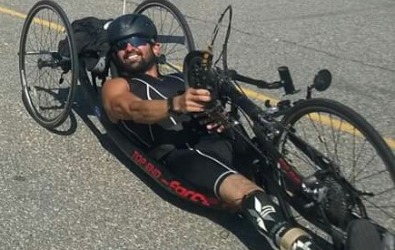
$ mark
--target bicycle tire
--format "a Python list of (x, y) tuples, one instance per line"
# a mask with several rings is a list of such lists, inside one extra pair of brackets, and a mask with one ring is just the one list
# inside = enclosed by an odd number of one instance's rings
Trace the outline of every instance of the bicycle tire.
[[(165, 63), (161, 63), (159, 66), (161, 74), (165, 74), (178, 73), (182, 72), (183, 61), (188, 52), (195, 50), (195, 46), (193, 36), (189, 26), (185, 18), (177, 7), (168, 1), (166, 0), (146, 0), (137, 6), (134, 12), (146, 15), (154, 22), (158, 30), (158, 40), (162, 45), (161, 49), (165, 59)], [(171, 20), (167, 20), (168, 16)]]
[[(312, 145), (337, 165), (345, 178), (354, 187), (361, 191), (368, 191), (375, 195), (361, 197), (365, 213), (358, 214), (358, 211), (351, 211), (361, 217), (367, 217), (378, 225), (393, 233), (395, 228), (395, 210), (392, 205), (395, 195), (395, 158), (390, 148), (374, 127), (367, 122), (362, 116), (350, 108), (338, 102), (326, 99), (317, 98), (303, 101), (296, 104), (282, 119), (287, 131), (291, 130), (308, 143)], [(314, 163), (309, 163), (307, 157), (303, 157), (303, 153), (288, 139), (287, 132), (280, 137), (277, 145), (280, 151), (304, 177), (316, 171), (315, 169), (308, 170), (308, 164), (314, 167)], [(341, 213), (343, 207), (341, 195), (333, 198), (332, 213)], [(343, 163), (349, 163), (348, 154), (343, 153), (342, 149), (346, 149), (353, 153), (351, 160), (353, 166)], [(346, 148), (340, 147), (340, 142), (355, 143), (361, 139), (362, 144), (354, 145), (346, 145)], [(332, 146), (328, 141), (327, 135), (336, 140)], [(330, 133), (325, 133), (325, 128), (334, 128)], [(368, 153), (377, 154), (377, 158), (371, 157)], [(369, 160), (363, 165), (359, 163), (364, 159)], [(317, 132), (317, 137), (311, 136)], [(359, 166), (364, 167), (356, 171)], [(350, 176), (353, 172), (357, 176)], [(342, 188), (340, 192), (346, 192)], [(357, 137), (350, 140), (352, 136)], [(340, 136), (344, 131), (345, 135)]]
[[(42, 126), (48, 129), (54, 129), (63, 123), (67, 118), (71, 109), (78, 79), (78, 60), (71, 26), (66, 14), (62, 8), (55, 2), (48, 0), (43, 0), (36, 3), (28, 13), (24, 23), (21, 35), (19, 51), (19, 67), (22, 90), (22, 100), (29, 114)], [(58, 49), (60, 38), (66, 39), (66, 43), (70, 52), (68, 66), (69, 72), (65, 74), (65, 70), (60, 66), (38, 66), (43, 62), (54, 61), (55, 55), (59, 56)], [(30, 33), (34, 33), (31, 38), (39, 40), (40, 41), (29, 41)], [(36, 35), (40, 31), (48, 33), (44, 35)], [(34, 77), (35, 74), (36, 78), (30, 81), (29, 77)], [(58, 18), (56, 22), (52, 19)]]

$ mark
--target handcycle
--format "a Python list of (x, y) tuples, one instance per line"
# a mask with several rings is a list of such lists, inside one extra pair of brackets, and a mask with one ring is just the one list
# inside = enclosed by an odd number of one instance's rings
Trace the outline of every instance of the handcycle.
[[(231, 29), (232, 10), (229, 6), (221, 16), (214, 30), (211, 44), (207, 50), (201, 51), (195, 50), (192, 34), (184, 17), (174, 5), (166, 1), (147, 0), (141, 3), (135, 11), (149, 16), (159, 27), (159, 40), (163, 45), (163, 55), (158, 58), (163, 74), (182, 70), (189, 86), (210, 89), (217, 98), (205, 115), (219, 122), (249, 146), (252, 156), (244, 165), (245, 175), (276, 198), (288, 220), (299, 224), (311, 233), (323, 239), (323, 243), (341, 250), (347, 237), (346, 233), (349, 222), (358, 218), (369, 218), (383, 235), (394, 234), (395, 216), (393, 201), (395, 174), (395, 157), (378, 132), (360, 115), (344, 105), (332, 100), (311, 97), (314, 90), (323, 91), (329, 87), (331, 75), (326, 69), (318, 72), (312, 85), (308, 86), (306, 98), (295, 102), (284, 100), (274, 105), (269, 102), (263, 104), (253, 101), (243, 93), (237, 81), (268, 89), (283, 88), (287, 96), (296, 92), (288, 67), (279, 67), (280, 80), (272, 83), (242, 75), (227, 67), (227, 45)], [(163, 187), (179, 197), (210, 208), (223, 209), (224, 205), (215, 197), (199, 192), (190, 184), (176, 177), (148, 152), (143, 149), (135, 139), (125, 136), (119, 128), (108, 120), (100, 102), (100, 85), (96, 84), (95, 75), (86, 71), (83, 59), (76, 53), (72, 27), (65, 13), (58, 4), (45, 0), (37, 3), (29, 12), (22, 31), (19, 55), (23, 102), (31, 115), (40, 125), (52, 130), (63, 124), (71, 111), (78, 80), (90, 107), (114, 142), (125, 155)], [(227, 15), (229, 20), (221, 53), (214, 63), (213, 56), (217, 35), (222, 26), (222, 20)], [(71, 54), (65, 56), (58, 51), (58, 41), (66, 39)], [(116, 69), (110, 68), (112, 77), (117, 75)], [(44, 37), (36, 34), (40, 32), (48, 32)], [(39, 44), (31, 42), (30, 38), (39, 40)], [(222, 66), (217, 65), (221, 60)]]

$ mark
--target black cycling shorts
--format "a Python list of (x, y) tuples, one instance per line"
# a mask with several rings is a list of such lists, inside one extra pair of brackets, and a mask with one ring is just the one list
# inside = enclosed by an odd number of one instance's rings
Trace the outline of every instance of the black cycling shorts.
[(167, 156), (165, 162), (166, 167), (178, 177), (185, 180), (194, 186), (201, 192), (213, 194), (219, 198), (219, 188), (224, 178), (236, 172), (233, 167), (233, 147), (230, 140), (216, 136), (202, 137), (199, 142), (192, 147), (183, 149), (176, 149)]

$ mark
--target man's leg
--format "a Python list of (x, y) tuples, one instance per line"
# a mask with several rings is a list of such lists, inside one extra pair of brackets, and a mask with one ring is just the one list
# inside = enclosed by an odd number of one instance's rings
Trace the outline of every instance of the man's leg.
[(219, 188), (219, 194), (223, 201), (239, 209), (249, 221), (251, 221), (260, 233), (270, 238), (276, 246), (283, 250), (301, 250), (320, 249), (314, 245), (307, 233), (300, 229), (291, 226), (284, 218), (277, 204), (274, 203), (270, 197), (260, 188), (256, 184), (239, 174), (232, 174), (225, 178), (222, 182)]
[(297, 228), (292, 228), (284, 219), (277, 205), (257, 185), (240, 174), (233, 170), (233, 152), (232, 145), (226, 140), (212, 139), (208, 138), (202, 141), (192, 149), (178, 149), (169, 154), (166, 159), (166, 165), (173, 173), (189, 182), (203, 192), (208, 192), (212, 193), (235, 209), (242, 211), (246, 218), (254, 224), (259, 232), (266, 236), (270, 237), (273, 242), (283, 250), (287, 250), (320, 249), (317, 247), (309, 248), (311, 241), (305, 232)]

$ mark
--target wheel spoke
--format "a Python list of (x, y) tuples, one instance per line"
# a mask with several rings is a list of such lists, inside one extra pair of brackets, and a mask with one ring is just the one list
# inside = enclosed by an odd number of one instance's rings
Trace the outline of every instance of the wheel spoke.
[(182, 72), (183, 61), (186, 55), (190, 50), (194, 50), (194, 45), (192, 36), (188, 25), (185, 19), (175, 6), (173, 6), (169, 1), (156, 1), (146, 3), (144, 2), (136, 8), (135, 12), (144, 14), (151, 18), (151, 19), (157, 27), (159, 40), (161, 43), (161, 50), (166, 59), (166, 63), (159, 66), (161, 74), (167, 74)]
[[(27, 88), (24, 95), (25, 100), (24, 103), (29, 112), (36, 121), (43, 126), (49, 128), (54, 128), (60, 125), (66, 119), (71, 107), (77, 81), (77, 55), (73, 49), (72, 39), (71, 26), (64, 12), (57, 3), (50, 1), (39, 1), (32, 8), (26, 18), (21, 37), (20, 66), (21, 77), (26, 84)], [(73, 69), (68, 74), (64, 74), (63, 70), (55, 64), (58, 59), (54, 58), (54, 53), (58, 53), (58, 46), (61, 39), (68, 39), (68, 49), (71, 53), (70, 60)], [(64, 80), (62, 85), (58, 84), (62, 74)]]
[[(361, 191), (361, 198), (363, 204), (356, 203), (344, 204), (344, 206), (329, 208), (333, 210), (354, 207), (353, 213), (363, 217), (365, 207), (368, 217), (393, 233), (395, 228), (395, 187), (388, 168), (395, 168), (395, 159), (390, 149), (379, 139), (380, 135), (358, 114), (341, 104), (323, 99), (311, 99), (298, 104), (284, 119), (286, 128), (291, 127), (295, 135), (315, 150), (328, 157), (335, 168), (345, 180), (357, 190)], [(315, 163), (312, 154), (298, 148), (293, 144), (285, 132), (279, 144), (279, 149), (300, 174), (307, 176), (314, 174)], [(387, 150), (385, 159), (378, 154), (378, 150)], [(330, 184), (328, 192), (339, 192), (339, 189), (331, 191)], [(341, 192), (346, 192), (350, 188), (344, 187)], [(356, 194), (349, 193), (344, 195), (350, 197)], [(339, 211), (339, 213), (347, 213), (347, 211)], [(388, 159), (388, 155), (392, 155), (392, 158)], [(343, 185), (340, 181), (338, 185)], [(343, 202), (351, 202), (346, 200)]]

